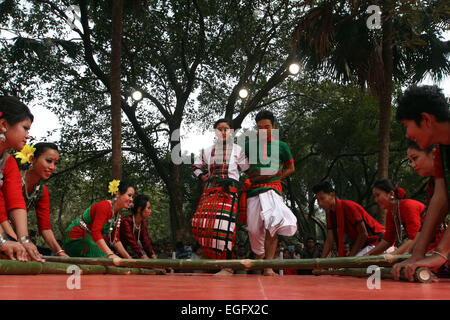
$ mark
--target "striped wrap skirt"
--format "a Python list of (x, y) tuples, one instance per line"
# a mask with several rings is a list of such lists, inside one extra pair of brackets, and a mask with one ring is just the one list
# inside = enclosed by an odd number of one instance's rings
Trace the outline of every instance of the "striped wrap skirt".
[(233, 187), (228, 188), (229, 192), (225, 191), (224, 187), (212, 187), (204, 190), (195, 213), (191, 221), (192, 230), (193, 234), (197, 241), (202, 246), (204, 257), (211, 259), (224, 259), (231, 258), (231, 253), (235, 242), (236, 232), (236, 225), (238, 210), (238, 189)]

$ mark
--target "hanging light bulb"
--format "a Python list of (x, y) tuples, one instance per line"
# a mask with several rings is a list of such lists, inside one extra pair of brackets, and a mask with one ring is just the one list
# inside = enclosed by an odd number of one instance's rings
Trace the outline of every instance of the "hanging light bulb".
[(136, 90), (132, 92), (132, 99), (136, 101), (140, 101), (143, 97), (142, 92), (138, 90)]
[(239, 94), (238, 92), (240, 98), (243, 99), (247, 98), (249, 94), (248, 90), (245, 88), (243, 88), (239, 90)]
[(290, 64), (288, 69), (290, 74), (295, 75), (299, 73), (300, 69), (300, 65), (297, 63), (292, 63)]

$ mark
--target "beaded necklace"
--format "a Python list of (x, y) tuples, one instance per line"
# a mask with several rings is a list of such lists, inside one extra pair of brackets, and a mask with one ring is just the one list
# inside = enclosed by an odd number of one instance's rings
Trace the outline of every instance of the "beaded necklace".
[(395, 227), (397, 235), (397, 240), (399, 244), (400, 246), (403, 240), (403, 227), (400, 214), (400, 201), (398, 198), (397, 201), (396, 207), (393, 213)]
[(135, 229), (139, 231), (138, 232), (137, 241), (139, 241), (141, 229), (142, 220), (141, 223), (139, 226), (136, 226), (135, 221), (134, 215), (132, 216), (133, 222), (133, 234), (135, 230)]
[(38, 202), (42, 196), (43, 190), (42, 186), (43, 184), (40, 180), (39, 182), (31, 193), (31, 195), (28, 191), (28, 187), (26, 181), (26, 175), (28, 171), (26, 170), (21, 172), (22, 188), (24, 197), (26, 201), (26, 204), (27, 210), (36, 202)]
[[(117, 213), (115, 217), (114, 214), (114, 204), (115, 200), (113, 200), (111, 204), (111, 219), (108, 220), (109, 224), (110, 222), (109, 232), (109, 236), (110, 244), (112, 245), (116, 242), (117, 236), (117, 230), (120, 226), (121, 218), (120, 212)], [(111, 238), (113, 231), (114, 229), (114, 239), (112, 240)]]

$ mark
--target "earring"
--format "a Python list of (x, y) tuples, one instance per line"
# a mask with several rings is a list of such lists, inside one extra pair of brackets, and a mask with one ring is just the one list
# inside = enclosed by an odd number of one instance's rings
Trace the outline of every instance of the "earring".
[(395, 198), (392, 194), (390, 197), (390, 201), (392, 202), (396, 199)]
[(2, 133), (0, 133), (0, 140), (1, 142), (5, 142), (6, 141), (6, 137), (4, 133), (7, 131), (6, 128), (2, 127), (4, 128), (1, 129)]

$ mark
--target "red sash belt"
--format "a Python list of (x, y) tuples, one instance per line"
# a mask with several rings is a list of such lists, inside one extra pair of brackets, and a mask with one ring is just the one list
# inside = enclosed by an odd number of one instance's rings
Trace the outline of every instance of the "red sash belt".
[[(213, 188), (209, 188), (203, 191), (206, 193), (209, 193), (224, 192), (224, 195), (225, 194), (229, 196), (228, 193), (225, 192), (223, 187), (211, 187)], [(238, 191), (238, 189), (234, 187), (229, 187), (229, 191), (232, 193), (237, 193)]]

